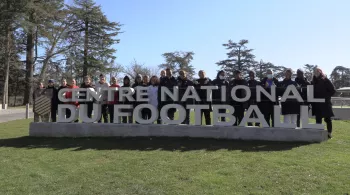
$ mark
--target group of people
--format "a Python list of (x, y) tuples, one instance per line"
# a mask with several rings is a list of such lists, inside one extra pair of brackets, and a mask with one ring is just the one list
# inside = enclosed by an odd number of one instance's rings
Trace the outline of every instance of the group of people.
[[(101, 104), (102, 112), (99, 122), (113, 123), (114, 104), (122, 104), (133, 105), (133, 108), (140, 104), (151, 104), (160, 111), (164, 105), (176, 103), (184, 106), (192, 104), (203, 104), (207, 105), (226, 104), (233, 106), (235, 109), (234, 115), (236, 118), (236, 125), (240, 124), (244, 116), (245, 111), (251, 105), (257, 105), (264, 116), (267, 123), (272, 127), (274, 126), (274, 105), (281, 105), (281, 114), (284, 115), (284, 123), (293, 123), (300, 127), (300, 105), (308, 105), (312, 108), (312, 112), (316, 119), (316, 123), (322, 123), (322, 118), (326, 122), (329, 135), (331, 138), (332, 128), (332, 121), (331, 119), (334, 115), (332, 109), (331, 98), (336, 91), (333, 85), (320, 68), (315, 68), (312, 81), (308, 81), (304, 76), (304, 72), (298, 69), (296, 79), (292, 79), (293, 72), (290, 68), (286, 70), (284, 79), (281, 81), (275, 78), (271, 70), (267, 70), (266, 77), (259, 81), (256, 79), (256, 75), (254, 71), (249, 71), (249, 79), (244, 79), (242, 72), (238, 70), (234, 72), (234, 80), (227, 81), (226, 72), (222, 70), (218, 72), (216, 77), (213, 81), (207, 77), (205, 71), (201, 70), (198, 73), (199, 78), (195, 80), (188, 79), (186, 72), (182, 70), (178, 72), (178, 78), (174, 77), (171, 69), (167, 68), (166, 70), (162, 70), (159, 77), (155, 76), (137, 75), (132, 85), (129, 76), (124, 77), (121, 87), (116, 78), (112, 76), (110, 85), (107, 83), (105, 76), (101, 74), (97, 83), (93, 84), (90, 77), (86, 76), (80, 88), (126, 87), (135, 88), (139, 86), (148, 87), (148, 102), (131, 102), (127, 99), (120, 102), (118, 96), (115, 92), (114, 101), (107, 101), (107, 93), (102, 96)], [(274, 84), (277, 88), (276, 96), (281, 96), (289, 85), (295, 85), (304, 101), (299, 103), (297, 100), (289, 100), (279, 103), (278, 100), (274, 102), (262, 94), (260, 102), (257, 102), (256, 93), (256, 88), (258, 85), (263, 87), (268, 93)], [(188, 86), (193, 86), (197, 91), (201, 101), (189, 99), (183, 102), (174, 102), (170, 97), (166, 97), (166, 101), (160, 101), (160, 87), (165, 87), (172, 91), (175, 85), (179, 88), (179, 99), (180, 101)], [(56, 122), (57, 105), (61, 103), (57, 96), (60, 89), (67, 88), (79, 88), (73, 78), (68, 84), (66, 79), (63, 79), (60, 87), (57, 90), (54, 86), (53, 80), (49, 80), (48, 88), (52, 88), (55, 92), (52, 98), (51, 115), (51, 121)], [(246, 102), (238, 102), (231, 99), (230, 89), (238, 85), (243, 85), (248, 86), (251, 90), (251, 98)], [(314, 97), (325, 99), (324, 103), (307, 103), (307, 85), (314, 85)], [(201, 116), (204, 116), (206, 125), (211, 125), (211, 107), (206, 110), (202, 110)], [(218, 90), (212, 90), (212, 101), (207, 101), (207, 92), (200, 86), (217, 86)], [(68, 102), (77, 106), (80, 104), (87, 104), (88, 110), (88, 117), (92, 117), (93, 105), (93, 101), (88, 102)], [(142, 118), (147, 119), (151, 118), (151, 111), (148, 109), (142, 109)], [(237, 89), (236, 94), (237, 98), (242, 98), (246, 95), (244, 89)], [(133, 116), (122, 117), (122, 123), (133, 123)], [(167, 110), (169, 119), (173, 120), (176, 110), (175, 108)], [(190, 124), (190, 111), (186, 108), (186, 116), (183, 124)], [(67, 99), (72, 97), (72, 93), (68, 91), (65, 95)], [(222, 95), (227, 95), (226, 102), (222, 102)], [(220, 92), (225, 85), (227, 94)], [(218, 113), (225, 113), (227, 109), (221, 109)], [(261, 126), (257, 123), (247, 125), (251, 126)], [(65, 116), (70, 117), (69, 109)], [(156, 123), (161, 124), (160, 117)], [(124, 110), (124, 112), (132, 112), (132, 110)], [(224, 121), (224, 116), (219, 120)], [(136, 97), (136, 93), (132, 96)], [(40, 84), (41, 88), (44, 85)]]

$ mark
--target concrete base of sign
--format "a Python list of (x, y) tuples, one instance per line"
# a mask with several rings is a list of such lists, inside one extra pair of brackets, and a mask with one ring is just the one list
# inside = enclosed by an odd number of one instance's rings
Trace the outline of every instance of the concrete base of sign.
[(321, 142), (327, 140), (327, 131), (323, 130), (307, 129), (294, 129), (272, 128), (242, 127), (205, 126), (175, 125), (159, 125), (151, 124), (147, 125), (131, 124), (119, 124), (75, 123), (31, 123), (30, 126), (29, 135), (35, 137), (182, 137), (205, 138), (226, 139), (249, 140), (281, 141), (292, 142)]

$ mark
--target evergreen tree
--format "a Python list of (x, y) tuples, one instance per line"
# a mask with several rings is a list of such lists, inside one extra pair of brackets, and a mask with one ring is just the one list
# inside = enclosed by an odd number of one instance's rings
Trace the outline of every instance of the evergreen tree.
[(228, 58), (217, 63), (218, 66), (221, 66), (221, 69), (225, 71), (227, 75), (230, 80), (233, 79), (233, 74), (235, 70), (239, 70), (245, 73), (247, 73), (250, 68), (254, 66), (256, 63), (254, 60), (255, 56), (252, 53), (253, 49), (249, 49), (247, 48), (248, 40), (243, 39), (236, 43), (231, 40), (228, 41), (228, 43), (222, 45), (228, 50), (227, 56)]
[(116, 38), (120, 31), (121, 24), (114, 22), (110, 22), (103, 13), (100, 6), (96, 5), (93, 0), (74, 0), (74, 4), (72, 6), (68, 6), (70, 13), (68, 18), (71, 28), (69, 33), (70, 41), (78, 41), (78, 43), (67, 52), (67, 58), (70, 58), (70, 63), (74, 66), (76, 70), (83, 70), (76, 72), (77, 76), (82, 77), (88, 75), (93, 75), (98, 70), (101, 72), (107, 72), (109, 70), (107, 65), (112, 63), (115, 58), (114, 54), (117, 51), (111, 47), (115, 44), (119, 43), (119, 39)]
[(336, 66), (333, 70), (330, 76), (331, 76), (331, 81), (332, 81), (334, 85), (337, 89), (343, 87), (349, 87), (350, 85), (350, 69), (343, 66)]
[(307, 80), (311, 81), (312, 79), (313, 74), (314, 70), (317, 66), (318, 65), (305, 64), (304, 67), (304, 75), (307, 79)]
[(191, 78), (195, 75), (195, 71), (193, 66), (191, 63), (191, 62), (193, 59), (194, 52), (186, 52), (180, 51), (176, 51), (174, 52), (170, 52), (162, 54), (162, 55), (165, 59), (165, 63), (159, 65), (159, 68), (162, 69), (170, 68), (176, 76), (180, 70), (183, 70), (187, 72), (187, 74), (188, 78), (193, 79)]

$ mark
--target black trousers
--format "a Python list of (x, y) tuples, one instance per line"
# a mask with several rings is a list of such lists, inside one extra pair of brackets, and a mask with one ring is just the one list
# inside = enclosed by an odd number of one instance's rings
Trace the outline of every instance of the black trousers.
[(210, 109), (205, 109), (201, 110), (201, 119), (203, 116), (204, 115), (206, 125), (211, 125), (211, 122)]
[(101, 114), (102, 114), (100, 119), (99, 119), (98, 123), (101, 123), (102, 121), (102, 117), (104, 121), (104, 123), (108, 123), (109, 122), (108, 119), (108, 105), (106, 104), (102, 104), (101, 107)]
[(93, 102), (83, 102), (80, 104), (86, 104), (87, 106), (87, 115), (90, 119), (92, 116), (93, 106)]
[(190, 110), (188, 109), (186, 109), (186, 105), (188, 104), (185, 103), (181, 103), (181, 104), (185, 109), (186, 112), (185, 116), (185, 120), (181, 123), (184, 124), (190, 124)]
[(329, 133), (332, 133), (332, 121), (331, 117), (325, 117), (320, 116), (316, 115), (315, 117), (316, 119), (316, 123), (318, 124), (322, 124), (322, 119), (324, 118), (324, 120), (326, 123), (327, 129)]
[[(253, 111), (252, 116), (255, 118), (257, 118), (257, 114)], [(260, 123), (255, 123), (255, 126), (258, 127), (260, 126)], [(248, 126), (253, 126), (253, 123), (248, 123)], [(250, 116), (249, 115), (249, 117), (250, 117)]]
[(57, 106), (56, 108), (53, 104), (51, 107), (51, 122), (56, 122), (57, 120)]
[(143, 108), (145, 109), (142, 109), (141, 113), (142, 117), (142, 119), (147, 120), (151, 118), (151, 110), (147, 108)]
[(234, 107), (235, 111), (233, 115), (236, 117), (236, 121), (234, 125), (234, 126), (238, 126), (241, 122), (243, 120), (245, 108), (244, 110), (243, 105), (235, 105)]
[[(70, 109), (66, 109), (66, 118), (70, 118), (72, 113), (71, 113)], [(79, 120), (77, 119), (73, 122), (79, 122)]]
[(122, 112), (127, 112), (131, 113), (131, 116), (123, 116), (122, 119), (122, 123), (133, 123), (133, 109), (122, 109)]
[(267, 123), (270, 127), (274, 127), (274, 106), (275, 106), (274, 102), (266, 101), (264, 102), (260, 102), (258, 106), (260, 110), (264, 116), (265, 119)]
[(108, 122), (113, 123), (114, 121), (114, 104), (109, 104), (108, 107), (108, 111), (110, 116), (109, 117), (110, 121)]

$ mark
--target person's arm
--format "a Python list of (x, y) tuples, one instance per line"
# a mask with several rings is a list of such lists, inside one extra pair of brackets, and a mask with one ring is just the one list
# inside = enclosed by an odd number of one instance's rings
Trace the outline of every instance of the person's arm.
[(334, 86), (329, 79), (326, 79), (325, 85), (327, 93), (326, 96), (328, 97), (332, 97), (336, 92), (336, 90)]

